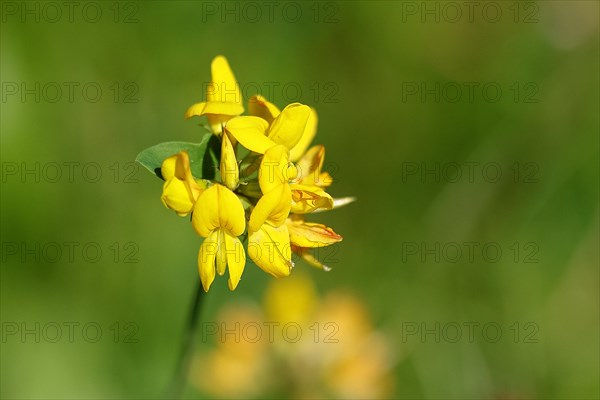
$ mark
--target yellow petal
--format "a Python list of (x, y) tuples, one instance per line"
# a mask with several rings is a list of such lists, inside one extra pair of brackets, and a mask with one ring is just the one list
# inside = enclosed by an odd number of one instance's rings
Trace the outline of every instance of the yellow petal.
[(258, 95), (253, 95), (250, 99), (248, 104), (249, 114), (253, 116), (259, 117), (265, 119), (269, 124), (280, 114), (280, 110), (273, 104), (269, 102), (262, 96)]
[(320, 188), (316, 186), (311, 186), (296, 184), (292, 185), (290, 185), (292, 190), (292, 203), (291, 212), (294, 213), (303, 214), (313, 212), (318, 209), (333, 209), (333, 199), (330, 195)]
[(245, 229), (245, 217), (243, 205), (234, 193), (221, 184), (216, 184), (202, 193), (196, 202), (192, 217), (192, 224), (196, 231), (201, 236), (206, 237), (217, 228), (222, 228), (233, 235), (238, 236), (242, 234)]
[(242, 116), (230, 119), (225, 126), (226, 131), (232, 135), (236, 140), (249, 150), (262, 154), (264, 154), (266, 150), (274, 146), (274, 142), (265, 136), (265, 133), (268, 127), (268, 123), (262, 118), (251, 116)]
[(212, 131), (217, 135), (222, 132), (222, 127), (226, 122), (232, 118), (242, 114), (245, 109), (240, 104), (234, 103), (205, 102), (192, 105), (185, 113), (185, 118), (188, 119), (195, 116), (201, 116), (206, 115), (207, 119)]
[(290, 211), (292, 200), (291, 190), (288, 184), (283, 184), (268, 192), (261, 197), (252, 211), (249, 222), (249, 230), (253, 231), (257, 231), (267, 222), (275, 226), (279, 226), (285, 223), (285, 221)]
[(285, 146), (277, 145), (267, 150), (264, 155), (259, 168), (258, 176), (260, 187), (264, 194), (272, 190), (276, 187), (282, 184), (286, 184), (290, 179), (289, 174), (295, 174), (295, 170), (288, 172), (289, 160), (288, 156), (289, 152)]
[(206, 98), (208, 102), (235, 103), (242, 105), (242, 98), (240, 88), (227, 60), (224, 56), (219, 55), (214, 58), (211, 64), (211, 68), (212, 80), (211, 84), (207, 86)]
[(300, 140), (290, 151), (290, 160), (294, 162), (301, 158), (310, 144), (313, 140), (317, 132), (318, 118), (315, 108), (311, 108), (311, 112), (308, 119), (304, 130)]
[(221, 179), (229, 189), (234, 190), (237, 188), (239, 181), (239, 169), (235, 153), (230, 139), (228, 134), (223, 134), (222, 139), (220, 168)]
[(165, 181), (174, 177), (175, 177), (181, 180), (187, 180), (190, 175), (191, 178), (191, 173), (189, 157), (188, 153), (186, 151), (182, 151), (178, 153), (165, 159), (162, 164), (161, 169), (161, 175)]
[(165, 181), (174, 178), (185, 181), (191, 192), (202, 191), (202, 189), (198, 184), (192, 175), (189, 156), (186, 151), (182, 151), (174, 155), (165, 159), (162, 164), (161, 169), (161, 175)]
[(178, 155), (177, 164), (176, 168), (175, 175), (181, 179), (185, 180), (189, 188), (193, 192), (202, 191), (198, 185), (192, 174), (191, 169), (189, 154), (185, 151), (181, 151)]
[(289, 234), (286, 224), (276, 228), (265, 223), (258, 231), (249, 233), (248, 252), (250, 258), (262, 269), (275, 277), (284, 277), (289, 275), (293, 266), (291, 259), (291, 249), (289, 241)]
[(310, 107), (297, 103), (292, 103), (284, 108), (284, 109), (271, 124), (267, 133), (268, 138), (274, 142), (285, 146), (289, 149), (293, 148), (300, 140), (306, 127), (311, 111)]
[(329, 187), (333, 183), (333, 179), (329, 173), (327, 172), (321, 172), (318, 176), (318, 177), (314, 184), (323, 188)]
[(185, 117), (189, 118), (193, 116), (211, 115), (220, 116), (237, 116), (243, 113), (244, 109), (241, 105), (237, 103), (227, 102), (205, 102), (203, 103), (198, 103), (191, 106), (186, 112)]
[(176, 178), (172, 178), (164, 183), (161, 200), (166, 207), (175, 211), (182, 216), (186, 215), (193, 210), (194, 200), (190, 193), (186, 184), (182, 181)]
[(288, 219), (286, 223), (290, 234), (290, 241), (293, 245), (305, 248), (309, 248), (324, 247), (342, 241), (343, 237), (336, 233), (330, 228), (322, 224), (309, 222), (306, 222), (300, 219)]
[(244, 112), (244, 107), (234, 103), (198, 103), (190, 107), (185, 114), (185, 118), (190, 118), (195, 116), (200, 117), (205, 114), (211, 129), (215, 134), (220, 135), (223, 130), (223, 126), (232, 118), (236, 117)]
[(225, 272), (227, 264), (227, 258), (225, 249), (226, 245), (224, 235), (225, 237), (225, 233), (224, 229), (217, 229), (214, 233), (217, 237), (217, 245), (216, 266), (216, 270), (218, 275), (222, 276)]
[(191, 173), (189, 157), (187, 152), (183, 151), (164, 160), (161, 167), (161, 174), (165, 180), (163, 187), (163, 192), (161, 198), (166, 207), (174, 210), (180, 215), (187, 215), (191, 210), (197, 198), (203, 190), (194, 179)]
[(198, 256), (198, 262), (199, 272), (203, 287), (207, 293), (215, 277), (215, 259), (218, 248), (217, 240), (218, 236), (218, 232), (214, 232), (205, 239), (200, 248)]
[(178, 155), (176, 154), (165, 159), (162, 164), (161, 167), (161, 175), (165, 181), (167, 181), (175, 176), (175, 172), (176, 168)]
[(201, 116), (205, 114), (204, 111), (205, 105), (206, 107), (206, 102), (199, 102), (201, 103), (196, 103), (189, 107), (186, 111), (184, 115), (185, 118), (188, 119), (194, 116)]
[(225, 249), (229, 273), (228, 285), (230, 290), (235, 290), (240, 280), (245, 267), (246, 255), (241, 241), (236, 237), (226, 233), (224, 236), (226, 245)]
[(226, 59), (222, 56), (216, 56), (211, 65), (211, 81), (206, 88), (206, 101), (194, 104), (186, 110), (185, 117), (188, 118), (206, 115), (210, 126), (213, 132), (218, 135), (222, 133), (222, 126), (231, 118), (242, 114), (244, 110), (240, 88)]

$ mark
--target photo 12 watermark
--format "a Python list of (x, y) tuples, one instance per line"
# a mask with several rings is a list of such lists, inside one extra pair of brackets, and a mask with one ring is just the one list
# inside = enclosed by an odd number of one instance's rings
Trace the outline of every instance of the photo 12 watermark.
[(132, 81), (116, 81), (108, 82), (86, 81), (49, 81), (45, 82), (37, 81), (2, 81), (1, 86), (1, 103), (98, 103), (102, 101), (124, 104), (139, 102), (139, 85)]
[(474, 264), (478, 263), (493, 264), (504, 262), (519, 264), (535, 264), (540, 263), (540, 247), (537, 242), (532, 241), (520, 242), (516, 241), (505, 243), (493, 241), (471, 241), (457, 242), (453, 241), (445, 242), (439, 241), (431, 242), (403, 241), (400, 245), (402, 263), (410, 263), (435, 264), (444, 263), (459, 264)]
[(401, 11), (400, 22), (405, 23), (416, 22), (424, 24), (431, 23), (484, 23), (491, 24), (503, 22), (509, 22), (517, 24), (532, 24), (539, 23), (539, 5), (533, 1), (400, 1)]
[(401, 324), (400, 334), (402, 343), (416, 342), (425, 343), (497, 343), (504, 339), (516, 343), (521, 343), (530, 344), (539, 343), (539, 335), (540, 328), (538, 324), (530, 321), (524, 322), (515, 322), (509, 325), (493, 321), (482, 322), (472, 321), (455, 321), (445, 322), (435, 321), (431, 322), (419, 321), (406, 321)]
[(340, 3), (328, 1), (204, 1), (199, 2), (201, 9), (201, 23), (217, 22), (226, 24), (231, 23), (287, 23), (291, 24), (302, 23), (331, 24), (340, 22)]
[(470, 81), (458, 82), (454, 81), (444, 82), (412, 81), (403, 81), (401, 85), (401, 102), (406, 103), (412, 102), (429, 103), (443, 103), (447, 104), (458, 103), (490, 103), (509, 102), (521, 104), (535, 104), (540, 102), (539, 96), (540, 88), (536, 82), (528, 81), (499, 82), (493, 81)]
[(447, 184), (461, 183), (478, 184), (484, 183), (488, 184), (501, 183), (530, 184), (539, 183), (541, 167), (537, 162), (529, 161), (502, 162), (492, 161), (469, 161), (427, 162), (405, 161), (400, 163), (401, 183), (417, 183), (426, 184), (431, 183), (438, 184), (442, 183)]
[(52, 264), (56, 263), (69, 264), (81, 263), (94, 264), (101, 262), (107, 262), (117, 264), (136, 264), (140, 262), (139, 255), (140, 247), (136, 242), (130, 241), (123, 242), (101, 243), (93, 241), (82, 242), (78, 241), (50, 241), (46, 242), (40, 241), (2, 241), (0, 246), (2, 263), (37, 263)]
[(38, 184), (43, 183), (50, 184), (97, 183), (101, 182), (120, 184), (139, 183), (138, 175), (140, 168), (139, 164), (134, 161), (102, 163), (91, 161), (86, 162), (76, 161), (70, 161), (26, 162), (6, 161), (1, 163), (0, 170), (0, 183)]
[(202, 82), (202, 92), (207, 94), (207, 96), (216, 95), (223, 96), (223, 99), (230, 102), (244, 102), (244, 99), (249, 99), (254, 96), (261, 96), (273, 103), (289, 103), (306, 101), (314, 104), (323, 103), (327, 104), (340, 102), (339, 94), (340, 90), (338, 83), (331, 81), (320, 82), (318, 81), (289, 81), (285, 82), (275, 81), (267, 81), (257, 82), (252, 81), (241, 84), (234, 84), (207, 82)]
[(139, 325), (134, 322), (120, 322), (118, 321), (107, 324), (94, 321), (63, 321), (59, 322), (55, 321), (3, 321), (1, 324), (1, 343), (92, 343), (107, 342), (133, 344), (139, 342)]
[(140, 3), (129, 1), (1, 1), (0, 6), (1, 19), (2, 24), (55, 24), (66, 23), (70, 24), (77, 23), (95, 24), (107, 21), (116, 24), (134, 24), (140, 22)]
[(215, 340), (220, 342), (247, 343), (273, 343), (279, 341), (290, 343), (296, 343), (304, 339), (313, 341), (315, 343), (323, 343), (330, 344), (339, 343), (340, 341), (337, 335), (340, 329), (339, 325), (334, 322), (315, 322), (309, 325), (305, 323), (293, 322), (285, 322), (263, 321), (261, 322), (247, 322), (243, 323), (237, 322), (203, 322), (201, 325), (201, 334), (202, 342), (207, 342), (211, 340)]

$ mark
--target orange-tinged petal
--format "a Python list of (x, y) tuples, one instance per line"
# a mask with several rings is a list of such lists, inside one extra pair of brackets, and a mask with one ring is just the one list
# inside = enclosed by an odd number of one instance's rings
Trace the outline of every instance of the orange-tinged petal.
[(293, 266), (291, 259), (291, 247), (289, 241), (289, 234), (286, 224), (276, 228), (265, 223), (258, 231), (249, 233), (248, 252), (250, 258), (262, 269), (275, 277), (284, 277), (289, 275)]
[(293, 148), (300, 140), (306, 127), (311, 111), (310, 107), (299, 103), (292, 103), (284, 108), (284, 109), (275, 119), (270, 126), (267, 135), (273, 142), (283, 145), (289, 149)]
[(330, 195), (320, 188), (316, 186), (311, 186), (296, 184), (291, 185), (292, 193), (292, 204), (291, 211), (292, 213), (303, 214), (313, 212), (318, 209), (333, 209), (333, 199)]
[(200, 236), (206, 237), (217, 228), (222, 228), (233, 235), (238, 236), (242, 234), (245, 229), (245, 217), (243, 205), (234, 193), (222, 185), (216, 184), (202, 193), (196, 202), (192, 218), (192, 225)]
[(225, 126), (226, 131), (232, 135), (235, 139), (245, 147), (250, 150), (258, 153), (263, 154), (270, 148), (277, 144), (265, 136), (265, 133), (268, 127), (268, 122), (261, 118), (252, 116), (242, 116), (230, 119)]
[(259, 95), (255, 95), (250, 98), (248, 104), (249, 114), (253, 116), (259, 117), (264, 119), (270, 124), (279, 115), (281, 111), (273, 104), (266, 100), (263, 96)]
[(290, 234), (290, 241), (293, 245), (305, 248), (309, 248), (324, 247), (342, 241), (343, 237), (336, 233), (330, 228), (322, 224), (309, 222), (306, 222), (300, 219), (288, 219), (286, 224)]
[(308, 119), (304, 130), (300, 140), (290, 151), (290, 160), (294, 162), (301, 158), (310, 144), (313, 140), (317, 132), (318, 118), (315, 108), (311, 108), (311, 112)]

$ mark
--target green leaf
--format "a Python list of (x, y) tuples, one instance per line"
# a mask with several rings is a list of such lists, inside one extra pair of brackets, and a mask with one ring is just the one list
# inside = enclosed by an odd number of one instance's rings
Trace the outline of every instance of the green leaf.
[(185, 151), (189, 154), (191, 171), (194, 177), (198, 179), (215, 179), (215, 175), (220, 161), (220, 142), (218, 138), (211, 133), (207, 133), (202, 138), (201, 143), (194, 143), (177, 141), (160, 143), (144, 150), (137, 155), (136, 161), (162, 180), (161, 167), (163, 160), (181, 151)]

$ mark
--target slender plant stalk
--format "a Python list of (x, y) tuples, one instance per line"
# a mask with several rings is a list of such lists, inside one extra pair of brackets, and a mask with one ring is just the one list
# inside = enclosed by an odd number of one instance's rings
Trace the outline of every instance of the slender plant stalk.
[(167, 396), (168, 399), (180, 399), (183, 393), (191, 364), (194, 346), (194, 339), (195, 333), (200, 317), (202, 301), (204, 293), (200, 280), (198, 278), (198, 283), (186, 324), (182, 341), (178, 364)]

